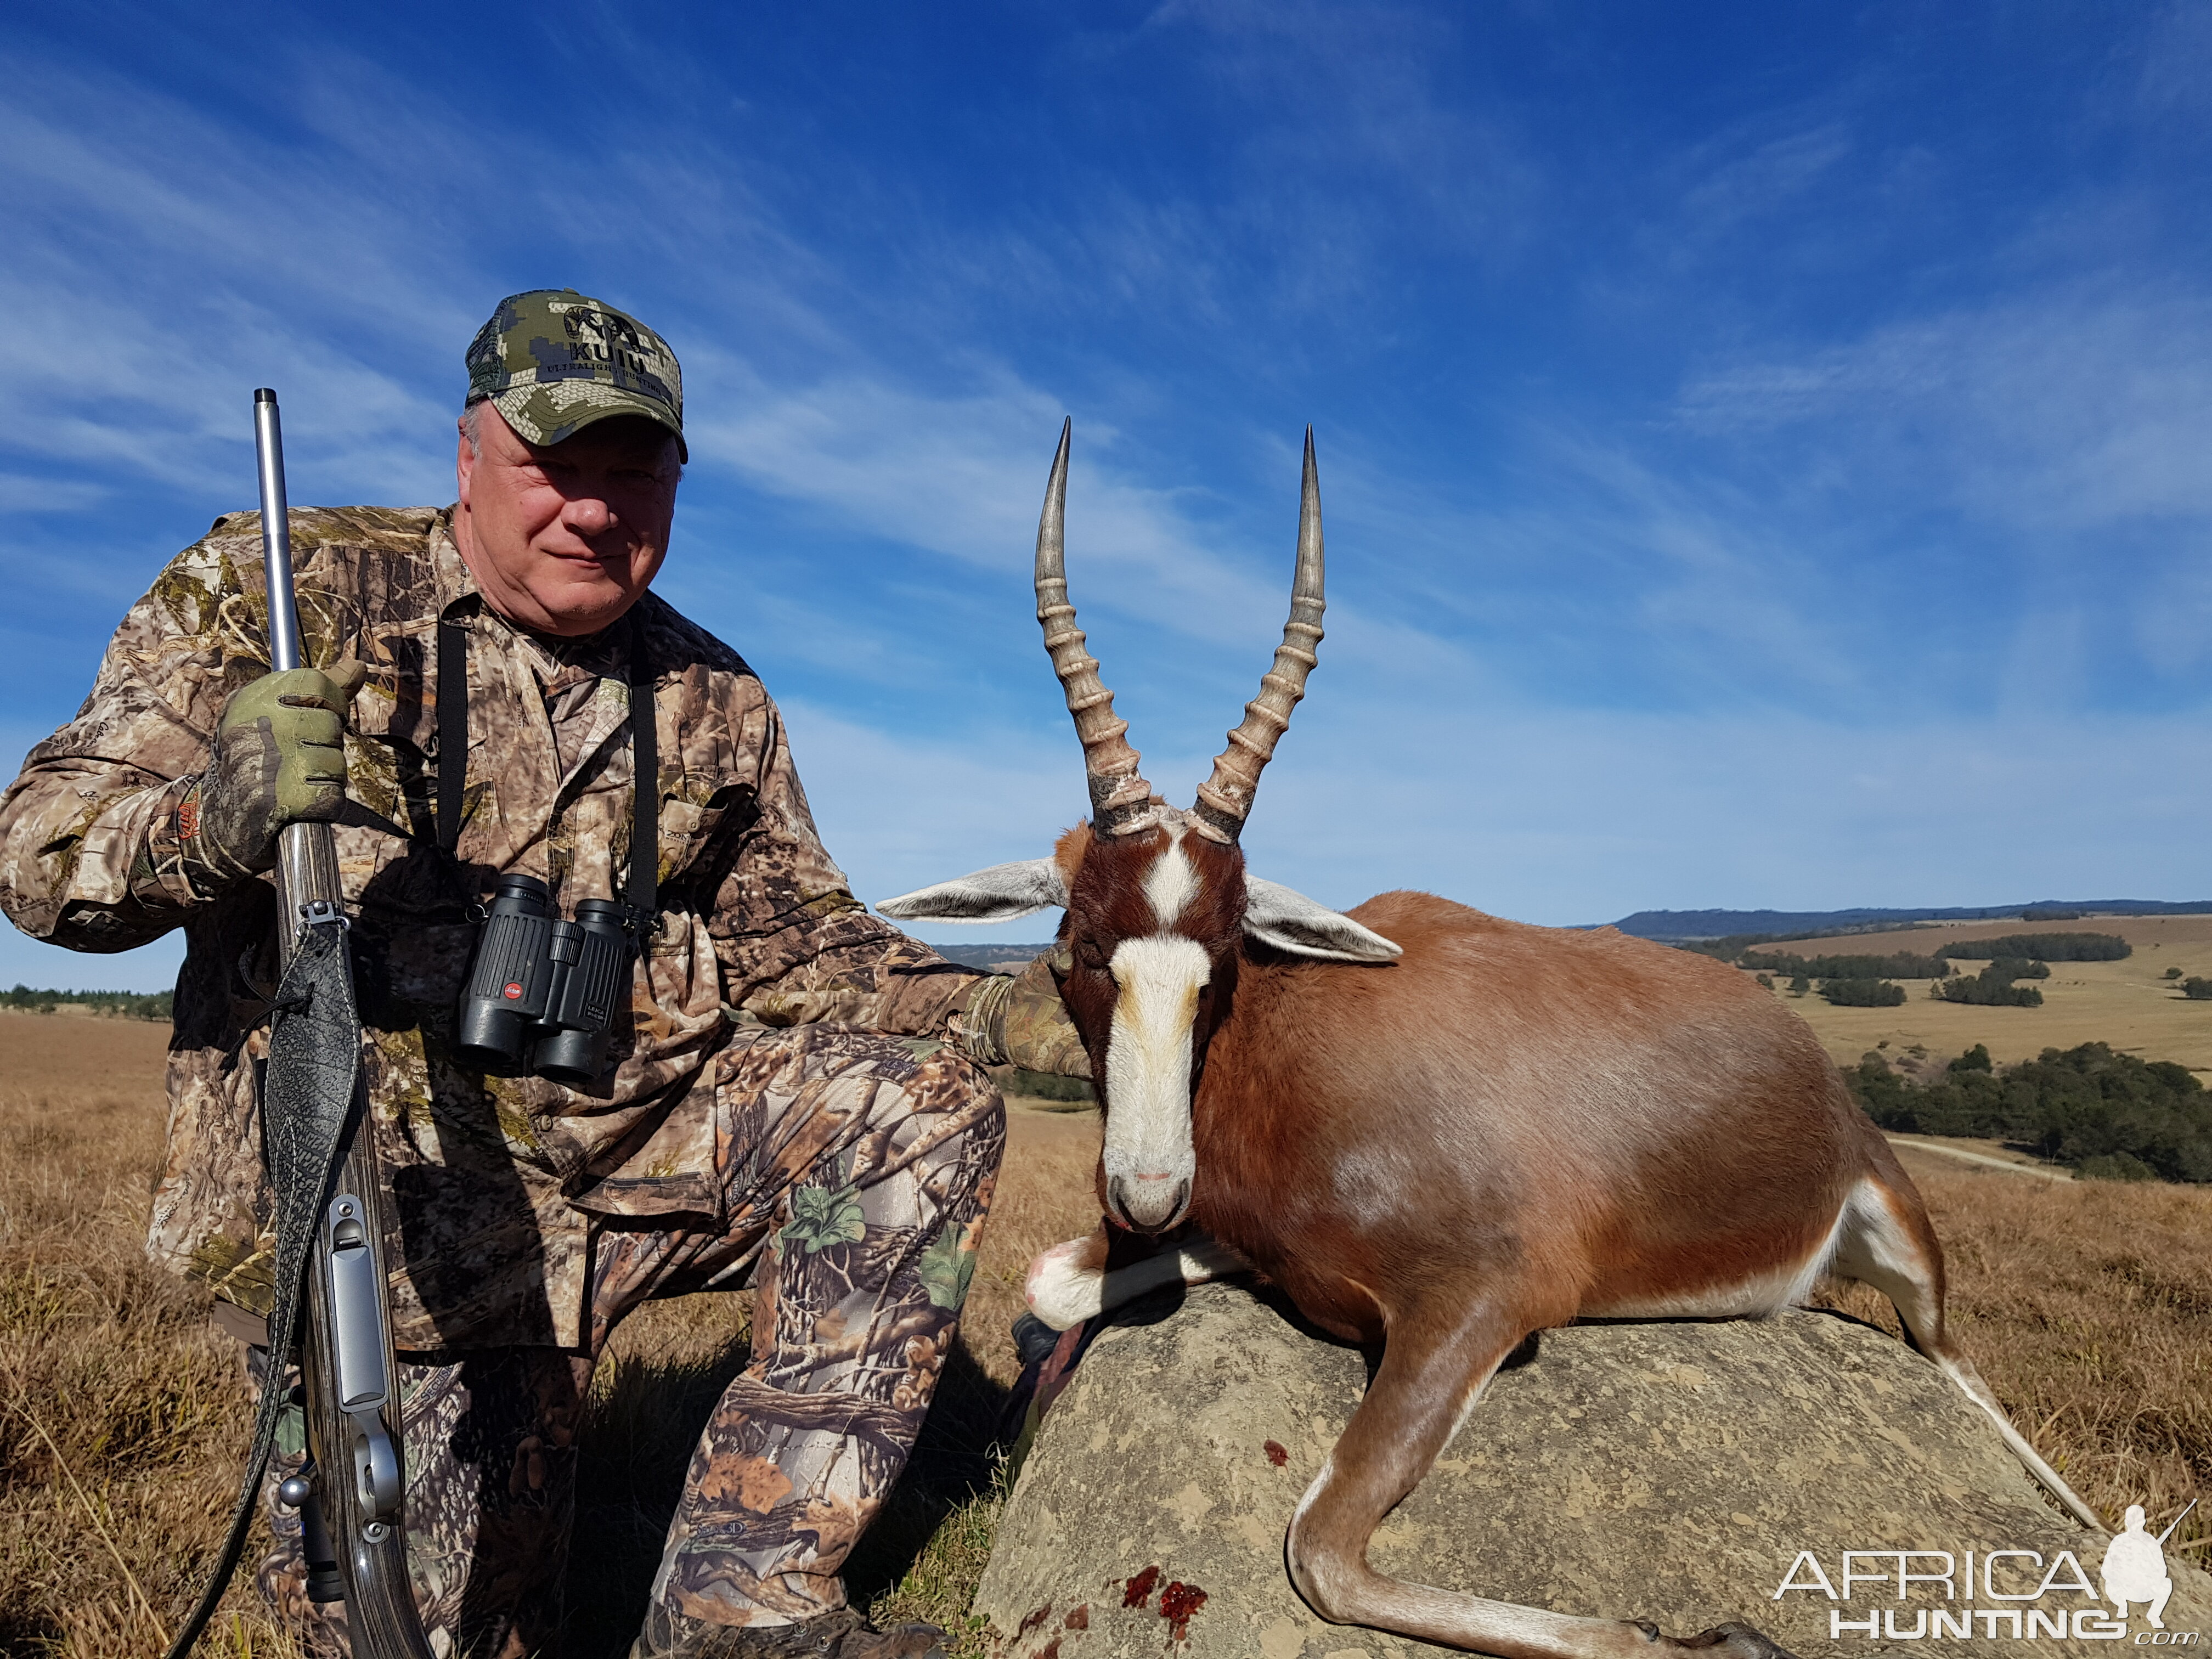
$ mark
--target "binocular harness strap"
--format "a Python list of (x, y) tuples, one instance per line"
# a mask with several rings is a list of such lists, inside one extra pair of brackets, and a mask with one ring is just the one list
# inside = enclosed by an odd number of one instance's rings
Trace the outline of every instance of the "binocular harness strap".
[[(653, 672), (647, 658), (643, 620), (634, 607), (630, 614), (629, 689), (635, 800), (629, 866), (623, 901), (632, 913), (632, 927), (641, 946), (658, 927), (659, 800), (658, 732)], [(435, 817), (436, 844), (450, 856), (457, 849), (466, 786), (468, 752), (467, 681), (467, 628), (450, 608), (438, 621), (437, 673), (438, 777)]]

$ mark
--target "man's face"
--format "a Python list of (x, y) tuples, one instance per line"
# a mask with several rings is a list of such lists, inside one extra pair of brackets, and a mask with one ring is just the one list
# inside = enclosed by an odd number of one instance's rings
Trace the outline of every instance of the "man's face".
[(507, 619), (536, 632), (573, 637), (595, 633), (622, 617), (649, 586), (666, 552), (680, 469), (677, 441), (666, 429), (643, 416), (623, 416), (599, 420), (561, 443), (542, 447), (519, 438), (493, 404), (477, 405), (481, 453), (473, 453), (465, 434), (459, 439), (457, 459), (459, 502), (454, 519), (455, 544), (487, 601)]

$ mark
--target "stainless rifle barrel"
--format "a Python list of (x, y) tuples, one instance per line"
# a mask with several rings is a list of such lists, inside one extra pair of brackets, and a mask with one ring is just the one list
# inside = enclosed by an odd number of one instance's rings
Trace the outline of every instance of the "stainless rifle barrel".
[(287, 671), (301, 666), (301, 640), (295, 598), (286, 486), (277, 398), (272, 388), (258, 388), (254, 395), (259, 495), (269, 612), (268, 633), (272, 671)]

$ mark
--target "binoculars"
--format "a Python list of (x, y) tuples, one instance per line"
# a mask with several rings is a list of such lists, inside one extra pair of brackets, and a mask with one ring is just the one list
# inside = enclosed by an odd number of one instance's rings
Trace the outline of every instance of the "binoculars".
[(632, 943), (629, 907), (615, 900), (587, 899), (578, 902), (574, 921), (556, 915), (546, 883), (528, 875), (512, 874), (500, 878), (483, 922), (459, 1007), (455, 1054), (463, 1063), (497, 1075), (533, 1074), (567, 1085), (593, 1083), (603, 1073), (615, 1013), (629, 990)]

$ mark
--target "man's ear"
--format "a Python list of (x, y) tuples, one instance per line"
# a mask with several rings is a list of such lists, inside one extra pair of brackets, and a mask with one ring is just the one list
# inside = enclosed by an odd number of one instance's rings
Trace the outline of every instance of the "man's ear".
[(1388, 962), (1401, 955), (1401, 947), (1352, 920), (1286, 887), (1247, 873), (1244, 931), (1252, 937), (1285, 951), (1311, 957), (1361, 963)]
[(882, 915), (898, 920), (963, 922), (995, 922), (1016, 920), (1048, 907), (1067, 905), (1066, 889), (1057, 861), (1049, 858), (1004, 864), (882, 902), (873, 907)]
[(477, 457), (470, 442), (464, 417), (463, 421), (457, 421), (456, 497), (459, 503), (465, 509), (471, 503), (472, 474)]

